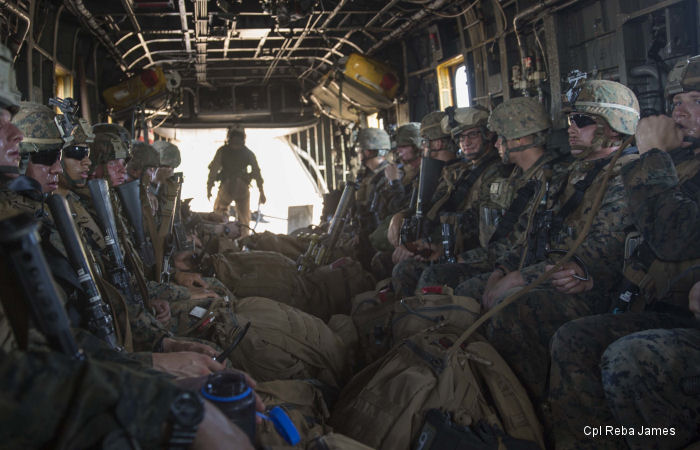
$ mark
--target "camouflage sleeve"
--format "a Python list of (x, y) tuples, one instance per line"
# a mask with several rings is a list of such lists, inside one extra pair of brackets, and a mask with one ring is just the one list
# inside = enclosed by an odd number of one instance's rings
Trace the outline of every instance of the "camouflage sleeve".
[(256, 182), (258, 189), (262, 189), (263, 184), (263, 180), (261, 175), (261, 171), (256, 157), (252, 151), (248, 150), (249, 158), (249, 163), (252, 169), (251, 176)]
[(638, 160), (623, 167), (622, 174), (633, 222), (658, 257), (663, 260), (682, 260), (700, 257), (700, 214), (698, 193), (693, 196), (681, 191), (677, 172), (669, 153), (654, 149), (642, 155)]
[(153, 315), (140, 305), (127, 305), (129, 318), (129, 323), (131, 327), (133, 343), (133, 348), (135, 352), (153, 352), (163, 337), (171, 336), (171, 333), (167, 330), (157, 321)]
[(163, 378), (130, 369), (120, 365), (89, 360), (78, 362), (56, 353), (32, 353), (14, 352), (9, 354), (3, 352), (0, 357), (0, 418), (3, 424), (0, 433), (0, 439), (6, 448), (97, 448), (110, 433), (120, 433), (122, 439), (133, 438), (144, 448), (157, 448), (161, 441), (170, 406), (180, 390)]
[[(631, 224), (625, 199), (624, 190), (620, 177), (614, 177), (610, 182), (598, 213), (593, 221), (589, 232), (584, 240), (575, 253), (583, 262), (594, 281), (594, 289), (599, 292), (606, 293), (617, 288), (623, 264), (626, 230)], [(581, 232), (586, 219), (586, 214), (582, 214), (578, 219), (568, 224), (573, 230), (573, 236), (566, 235), (562, 236), (558, 240), (564, 242), (559, 248), (568, 250)], [(550, 260), (535, 264), (522, 269), (521, 273), (528, 284), (534, 281), (544, 270), (545, 265), (554, 263)], [(579, 207), (587, 211), (589, 206), (584, 199), (584, 204)], [(593, 195), (598, 190), (593, 188), (588, 190)]]
[(213, 186), (223, 166), (222, 161), (222, 146), (217, 151), (213, 159), (208, 166), (209, 172), (207, 185)]

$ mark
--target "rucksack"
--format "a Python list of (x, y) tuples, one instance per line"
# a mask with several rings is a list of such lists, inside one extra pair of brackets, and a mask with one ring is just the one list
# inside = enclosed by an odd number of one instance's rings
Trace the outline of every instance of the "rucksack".
[[(420, 436), (428, 411), (439, 410), (449, 414), (453, 421), (463, 427), (495, 430), (493, 436), (500, 434), (521, 441), (531, 441), (544, 448), (541, 428), (526, 392), (508, 366), (493, 348), (479, 336), (474, 335), (449, 357), (449, 349), (459, 336), (453, 333), (444, 333), (434, 330), (428, 330), (408, 338), (392, 349), (382, 358), (358, 373), (344, 388), (331, 416), (331, 423), (335, 430), (372, 447), (380, 449), (408, 449)], [(494, 438), (494, 449), (504, 441)]]
[(281, 234), (275, 234), (268, 231), (261, 233), (256, 233), (246, 237), (239, 239), (239, 245), (244, 246), (251, 250), (262, 251), (268, 251), (277, 252), (295, 261), (298, 256), (304, 252), (308, 246), (307, 240), (292, 236)]
[(229, 358), (235, 367), (248, 372), (255, 380), (262, 381), (285, 379), (317, 379), (330, 386), (341, 387), (349, 377), (350, 370), (346, 346), (323, 321), (309, 314), (276, 301), (258, 297), (249, 297), (233, 301), (233, 308), (237, 321), (241, 326), (250, 321), (251, 325), (245, 336)]

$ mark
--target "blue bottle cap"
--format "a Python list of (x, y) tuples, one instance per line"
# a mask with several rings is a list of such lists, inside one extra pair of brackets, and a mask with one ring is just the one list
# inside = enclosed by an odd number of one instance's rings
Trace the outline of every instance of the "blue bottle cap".
[(268, 413), (269, 417), (278, 433), (283, 437), (288, 444), (295, 445), (300, 442), (300, 435), (294, 424), (284, 410), (280, 406), (275, 406)]

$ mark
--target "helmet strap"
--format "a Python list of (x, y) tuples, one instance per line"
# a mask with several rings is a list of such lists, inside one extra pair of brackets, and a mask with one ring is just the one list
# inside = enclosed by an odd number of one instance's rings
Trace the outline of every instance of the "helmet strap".
[[(68, 188), (69, 187), (81, 186), (83, 184), (79, 184), (79, 181), (83, 181), (81, 179), (77, 180), (70, 177), (66, 168), (64, 159), (62, 157), (61, 159), (61, 166), (63, 170), (62, 176), (68, 184)], [(59, 181), (60, 179), (62, 177), (59, 177)]]
[(544, 145), (546, 142), (546, 138), (543, 133), (538, 133), (534, 138), (532, 143), (517, 146), (512, 148), (508, 148), (506, 141), (506, 149), (504, 155), (504, 162), (508, 163), (510, 159), (509, 157), (511, 153), (520, 152), (524, 151), (530, 148)]

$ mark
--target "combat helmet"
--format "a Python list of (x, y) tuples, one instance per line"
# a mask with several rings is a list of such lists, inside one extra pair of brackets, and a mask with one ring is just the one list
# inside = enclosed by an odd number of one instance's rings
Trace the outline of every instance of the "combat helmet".
[(640, 110), (638, 101), (634, 93), (627, 87), (620, 83), (607, 80), (589, 80), (584, 82), (575, 100), (571, 111), (585, 113), (601, 117), (606, 120), (611, 129), (625, 135), (634, 135), (640, 116)]
[(138, 170), (141, 170), (147, 167), (152, 167), (157, 168), (160, 164), (160, 157), (158, 151), (152, 146), (148, 144), (140, 142), (138, 142), (133, 145), (130, 162), (128, 163)]
[(536, 135), (532, 143), (509, 148), (505, 141), (506, 149), (503, 158), (504, 162), (509, 162), (509, 153), (523, 151), (531, 147), (542, 145), (546, 142), (545, 134), (551, 126), (551, 122), (543, 106), (536, 99), (529, 97), (519, 97), (505, 101), (496, 107), (488, 117), (487, 128), (506, 140), (512, 140), (531, 135)]
[(411, 122), (401, 126), (397, 129), (396, 136), (396, 146), (406, 146), (411, 145), (420, 150), (421, 144), (420, 123), (415, 122)]
[(20, 107), (21, 94), (16, 86), (16, 78), (14, 69), (12, 65), (12, 56), (10, 50), (0, 43), (0, 105), (14, 115), (19, 111)]
[(131, 138), (131, 134), (124, 126), (114, 123), (101, 123), (93, 125), (92, 129), (95, 134), (104, 133), (110, 133), (115, 134), (119, 136), (125, 148), (130, 149), (132, 142)]
[(425, 115), (421, 121), (420, 128), (420, 133), (423, 138), (430, 140), (437, 140), (451, 137), (449, 133), (445, 133), (442, 129), (441, 125), (441, 121), (446, 114), (442, 111), (435, 111)]
[(170, 142), (165, 141), (161, 141), (163, 140), (154, 142), (153, 147), (159, 154), (160, 166), (166, 166), (176, 168), (181, 164), (181, 155), (178, 147)]
[(62, 148), (64, 142), (54, 119), (56, 115), (49, 107), (38, 103), (30, 102), (21, 102), (19, 112), (14, 116), (13, 122), (24, 135), (24, 139), (20, 144), (20, 152), (24, 154), (29, 154), (44, 151), (56, 151)]
[(391, 143), (389, 135), (385, 130), (377, 128), (364, 128), (359, 130), (357, 138), (357, 145), (360, 150), (377, 150), (379, 156), (385, 156), (391, 147)]
[(669, 74), (665, 92), (666, 97), (671, 99), (675, 94), (692, 91), (700, 91), (700, 54), (693, 57), (679, 61), (674, 67)]
[(480, 158), (485, 152), (488, 146), (488, 132), (487, 125), (489, 116), (489, 112), (486, 108), (480, 106), (466, 107), (458, 108), (450, 107), (446, 109), (445, 114), (441, 121), (442, 132), (450, 134), (455, 144), (459, 146), (460, 134), (466, 130), (474, 128), (479, 128), (481, 133), (482, 141), (481, 147), (478, 152), (468, 155), (468, 158), (472, 160)]
[(245, 129), (242, 124), (238, 123), (237, 123), (228, 127), (227, 132), (227, 139), (228, 141), (231, 137), (235, 135), (239, 135), (244, 137), (246, 136)]
[(100, 165), (108, 163), (109, 161), (121, 159), (128, 159), (129, 155), (128, 149), (124, 145), (120, 137), (115, 133), (97, 133), (94, 140), (90, 145), (90, 158), (92, 163), (91, 172), (95, 170)]

